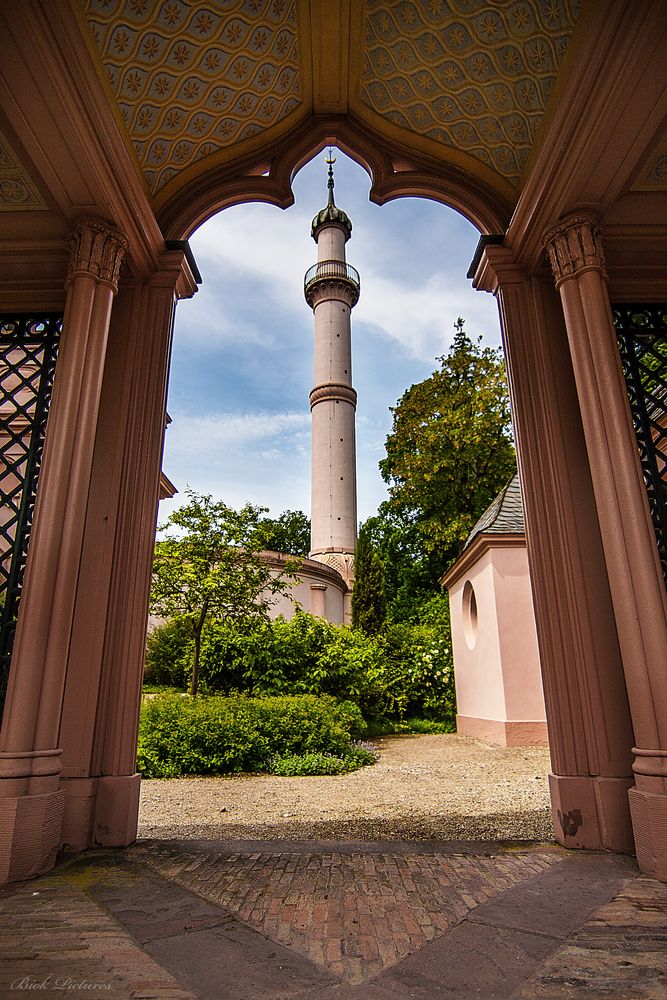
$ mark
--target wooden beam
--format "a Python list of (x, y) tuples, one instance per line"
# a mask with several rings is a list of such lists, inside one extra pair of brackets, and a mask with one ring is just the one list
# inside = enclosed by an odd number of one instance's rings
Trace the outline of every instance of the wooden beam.
[(310, 44), (312, 63), (313, 95), (313, 109), (316, 114), (342, 114), (348, 111), (351, 0), (340, 0), (336, 3), (329, 0), (310, 0)]

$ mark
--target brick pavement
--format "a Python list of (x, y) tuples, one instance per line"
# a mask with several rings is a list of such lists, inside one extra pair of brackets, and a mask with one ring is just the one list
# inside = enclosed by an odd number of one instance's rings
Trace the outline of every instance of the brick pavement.
[(154, 846), (144, 854), (151, 865), (165, 877), (233, 912), (237, 917), (271, 939), (293, 949), (350, 984), (358, 984), (379, 974), (462, 920), (474, 908), (525, 879), (539, 874), (560, 859), (553, 850), (495, 857), (416, 853), (399, 856), (389, 851), (371, 854), (362, 850), (351, 854), (278, 851), (262, 845), (262, 852), (228, 854), (222, 863), (218, 854), (183, 855), (182, 850)]
[(639, 875), (632, 858), (565, 851), (548, 845), (524, 846), (421, 843), (143, 842), (126, 852), (99, 851), (68, 860), (49, 876), (0, 891), (0, 999), (9, 1000), (28, 990), (42, 996), (90, 992), (120, 1000), (454, 1000), (667, 1000), (667, 887)]

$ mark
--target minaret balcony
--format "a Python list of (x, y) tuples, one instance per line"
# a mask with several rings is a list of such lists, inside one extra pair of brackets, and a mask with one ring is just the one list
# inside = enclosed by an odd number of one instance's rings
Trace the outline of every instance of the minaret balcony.
[(333, 259), (321, 261), (312, 266), (306, 273), (304, 281), (304, 293), (307, 302), (312, 308), (316, 292), (326, 283), (345, 285), (351, 297), (351, 306), (355, 305), (358, 300), (360, 291), (360, 279), (358, 271), (344, 261)]

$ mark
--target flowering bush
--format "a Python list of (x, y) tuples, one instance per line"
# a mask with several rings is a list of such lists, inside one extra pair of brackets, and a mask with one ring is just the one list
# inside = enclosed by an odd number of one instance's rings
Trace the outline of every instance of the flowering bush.
[(309, 753), (301, 755), (289, 755), (275, 758), (271, 761), (269, 769), (272, 774), (283, 776), (298, 776), (335, 775), (347, 773), (358, 769), (362, 766), (375, 764), (380, 755), (371, 744), (353, 743), (348, 753), (336, 756), (322, 753)]

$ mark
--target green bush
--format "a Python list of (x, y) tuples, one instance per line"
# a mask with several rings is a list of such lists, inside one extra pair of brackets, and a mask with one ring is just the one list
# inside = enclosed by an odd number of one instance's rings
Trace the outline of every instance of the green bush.
[(175, 687), (180, 690), (186, 689), (191, 671), (193, 644), (192, 632), (189, 622), (181, 617), (175, 617), (152, 629), (148, 634), (146, 644), (144, 679), (147, 685)]
[(451, 719), (440, 721), (429, 719), (417, 718), (397, 719), (379, 718), (368, 723), (367, 736), (372, 739), (382, 736), (391, 734), (412, 735), (452, 733), (456, 731), (455, 721)]
[[(367, 722), (421, 718), (453, 725), (455, 717), (454, 680), (447, 598), (435, 595), (421, 606), (418, 623), (388, 622), (378, 634), (370, 637), (357, 630), (333, 625), (300, 611), (290, 621), (278, 620), (256, 628), (214, 622), (208, 627), (203, 644), (200, 673), (202, 688), (210, 693), (272, 696), (304, 694), (328, 695), (357, 704)], [(154, 638), (164, 661), (181, 662), (173, 651), (178, 629), (169, 632), (163, 625), (163, 637)]]
[(454, 679), (451, 652), (451, 641), (440, 629), (425, 625), (394, 624), (388, 628), (381, 638), (384, 669), (383, 677), (385, 694), (382, 715), (392, 718), (403, 719), (409, 717), (445, 721), (455, 719)]
[(208, 627), (203, 643), (200, 669), (202, 681), (209, 690), (227, 693), (243, 691), (252, 694), (272, 695), (304, 693), (318, 693), (320, 689), (314, 676), (321, 653), (334, 639), (338, 629), (324, 620), (299, 611), (290, 621), (279, 619), (257, 629), (247, 629), (230, 624), (214, 622)]
[(348, 754), (341, 756), (335, 756), (323, 753), (309, 753), (301, 755), (290, 755), (274, 758), (270, 765), (271, 773), (282, 776), (300, 776), (335, 775), (349, 773), (363, 766), (375, 764), (377, 757), (372, 752), (363, 747), (353, 745)]
[(351, 736), (363, 733), (366, 727), (358, 707), (350, 703), (339, 704), (333, 698), (308, 695), (264, 698), (210, 696), (193, 699), (188, 696), (168, 694), (156, 696), (143, 704), (140, 723), (137, 768), (146, 777), (163, 777), (269, 771), (274, 761), (286, 758), (320, 754), (352, 761), (358, 766), (365, 762), (351, 746)]

